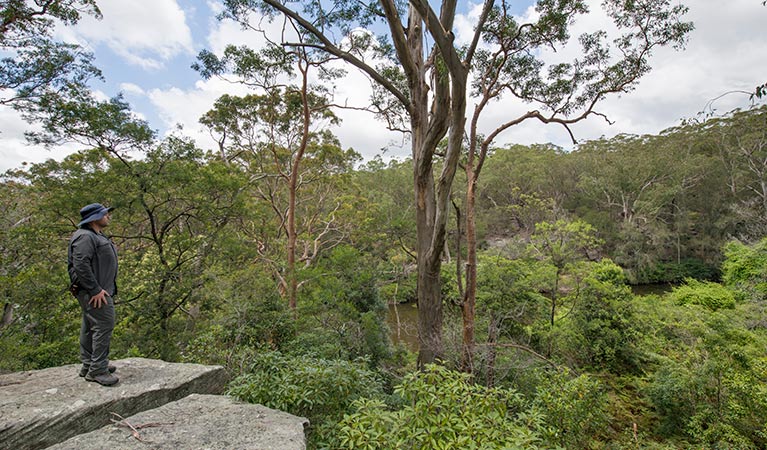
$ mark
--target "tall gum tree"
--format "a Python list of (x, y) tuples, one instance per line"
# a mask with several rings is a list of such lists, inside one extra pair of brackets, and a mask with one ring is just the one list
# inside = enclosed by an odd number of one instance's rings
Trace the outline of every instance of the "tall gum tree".
[[(261, 16), (288, 20), (310, 33), (314, 40), (305, 44), (341, 59), (368, 75), (378, 87), (377, 96), (372, 103), (382, 113), (400, 112), (404, 114), (411, 142), (417, 239), (420, 364), (433, 362), (442, 356), (442, 308), (440, 270), (445, 240), (451, 188), (463, 147), (470, 74), (481, 42), (494, 40), (488, 33), (496, 26), (504, 27), (510, 23), (497, 21), (513, 4), (508, 0), (484, 0), (473, 33), (465, 46), (456, 41), (455, 21), (458, 4), (457, 0), (412, 0), (407, 3), (395, 0), (361, 1), (339, 0), (284, 1), (274, 0), (226, 0), (224, 15), (245, 23), (261, 20)], [(678, 10), (665, 0), (604, 1), (604, 6), (620, 28), (639, 29), (616, 40), (615, 45), (624, 64), (606, 64), (610, 56), (605, 32), (590, 33), (583, 41), (587, 56), (579, 66), (555, 65), (547, 76), (541, 75), (543, 63), (538, 60), (540, 48), (564, 42), (572, 17), (587, 11), (583, 0), (540, 0), (536, 4), (539, 14), (548, 20), (513, 30), (498, 30), (509, 34), (505, 41), (524, 43), (515, 57), (495, 66), (496, 72), (510, 80), (511, 89), (522, 88), (516, 97), (524, 101), (537, 101), (542, 94), (552, 97), (558, 101), (543, 101), (559, 115), (572, 114), (577, 107), (595, 103), (601, 98), (600, 87), (630, 71), (647, 72), (646, 53), (633, 53), (634, 41), (659, 41), (665, 36), (684, 35), (690, 26), (670, 19), (656, 26), (654, 22), (662, 12), (672, 16)], [(447, 135), (447, 145), (443, 154), (436, 153), (437, 145)], [(555, 121), (536, 110), (529, 113), (529, 117)], [(439, 175), (434, 164), (441, 157)], [(584, 83), (582, 77), (595, 83)], [(379, 29), (380, 35), (371, 38)]]
[[(356, 155), (353, 151), (343, 152), (332, 134), (322, 125), (338, 124), (338, 119), (332, 112), (326, 86), (311, 82), (310, 75), (318, 72), (322, 80), (329, 81), (337, 76), (337, 72), (322, 67), (334, 58), (313, 48), (305, 30), (284, 23), (281, 36), (291, 36), (294, 44), (283, 46), (266, 36), (267, 46), (258, 52), (247, 47), (227, 46), (221, 58), (204, 50), (194, 66), (205, 77), (216, 76), (225, 78), (234, 73), (237, 81), (265, 94), (236, 98), (225, 95), (217, 101), (215, 107), (199, 120), (217, 137), (222, 158), (244, 163), (253, 177), (266, 180), (266, 189), (257, 188), (261, 197), (270, 204), (280, 220), (279, 230), (287, 236), (286, 252), (287, 265), (274, 270), (290, 308), (296, 313), (299, 283), (297, 263), (303, 262), (307, 267), (323, 248), (329, 248), (339, 243), (338, 228), (333, 217), (340, 204), (328, 214), (324, 226), (319, 226), (318, 211), (304, 216), (304, 234), (314, 235), (313, 243), (303, 242), (303, 254), (298, 254), (299, 239), (298, 208), (310, 198), (299, 198), (299, 192), (320, 179), (352, 164)], [(287, 186), (287, 205), (283, 205), (280, 199), (281, 183)], [(330, 201), (316, 189), (316, 203), (321, 206)], [(298, 84), (289, 84), (285, 79), (298, 78)]]
[[(627, 92), (635, 87), (640, 77), (650, 70), (648, 60), (654, 48), (668, 45), (681, 46), (692, 25), (681, 20), (687, 9), (680, 5), (673, 6), (668, 0), (616, 1), (608, 0), (601, 3), (620, 34), (609, 44), (607, 32), (600, 30), (578, 36), (582, 52), (574, 60), (548, 64), (540, 57), (543, 48), (557, 49), (565, 46), (572, 40), (569, 31), (577, 17), (589, 12), (589, 1), (561, 1), (540, 1), (536, 4), (537, 20), (524, 23), (509, 13), (508, 2), (502, 1), (492, 9), (482, 33), (485, 45), (477, 53), (473, 67), (472, 95), (478, 100), (470, 120), (468, 151), (465, 169), (467, 177), (466, 210), (467, 259), (466, 268), (466, 289), (462, 306), (463, 318), (463, 370), (471, 372), (473, 365), (474, 331), (474, 311), (476, 299), (477, 259), (476, 224), (476, 195), (477, 183), (490, 147), (501, 134), (528, 120), (565, 127), (575, 143), (570, 125), (596, 115), (608, 118), (596, 109), (598, 102), (610, 94)], [(529, 110), (500, 123), (490, 125), (491, 131), (485, 137), (479, 134), (480, 121), (490, 102), (511, 99), (531, 105)]]

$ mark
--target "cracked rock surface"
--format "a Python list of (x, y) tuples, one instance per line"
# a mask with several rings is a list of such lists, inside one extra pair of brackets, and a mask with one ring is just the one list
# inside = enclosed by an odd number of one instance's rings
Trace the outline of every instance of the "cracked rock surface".
[(143, 412), (92, 432), (74, 437), (48, 450), (99, 450), (168, 449), (201, 450), (205, 449), (258, 450), (305, 450), (304, 428), (309, 424), (307, 419), (254, 404), (243, 403), (226, 396), (193, 394), (185, 398), (148, 411)]
[(62, 442), (71, 437), (92, 431), (112, 423), (113, 412), (125, 417), (161, 406), (192, 394), (220, 394), (223, 390), (228, 377), (222, 367), (193, 364), (172, 363), (144, 358), (131, 358), (112, 362), (117, 368), (116, 374), (120, 380), (116, 386), (106, 387), (85, 380), (78, 376), (80, 365), (76, 364), (37, 370), (0, 375), (0, 447), (17, 450), (41, 449)]

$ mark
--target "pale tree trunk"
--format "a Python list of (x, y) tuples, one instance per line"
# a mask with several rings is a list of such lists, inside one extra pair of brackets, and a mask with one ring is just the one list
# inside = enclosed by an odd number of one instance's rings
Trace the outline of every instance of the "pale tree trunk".
[(443, 350), (441, 337), (443, 316), (441, 298), (441, 284), (440, 275), (441, 261), (439, 257), (430, 256), (433, 252), (432, 242), (435, 230), (435, 215), (436, 203), (434, 187), (432, 150), (430, 149), (433, 138), (429, 133), (428, 88), (423, 56), (422, 19), (415, 10), (411, 9), (409, 19), (409, 29), (408, 50), (416, 69), (414, 74), (416, 78), (410, 80), (410, 91), (413, 99), (410, 119), (411, 123), (416, 215), (417, 263), (418, 270), (417, 283), (419, 346), (418, 367), (434, 362), (441, 357)]
[[(318, 38), (318, 47), (358, 67), (397, 98), (407, 110), (410, 119), (413, 166), (418, 268), (419, 340), (421, 347), (418, 360), (419, 366), (437, 361), (442, 353), (442, 310), (440, 277), (441, 257), (444, 246), (449, 197), (461, 149), (461, 143), (464, 132), (468, 63), (463, 63), (454, 45), (453, 23), (456, 13), (457, 0), (441, 0), (439, 18), (433, 11), (428, 0), (410, 0), (406, 28), (402, 23), (398, 1), (392, 0), (380, 0), (379, 4), (391, 33), (392, 43), (408, 83), (408, 94), (404, 93), (379, 72), (352, 54), (339, 48), (313, 23), (277, 0), (263, 0), (267, 4), (282, 12)], [(435, 184), (433, 165), (437, 146), (449, 128), (451, 129), (441, 174)], [(435, 46), (427, 64), (424, 42), (427, 33), (434, 41)], [(480, 22), (473, 42), (466, 54), (466, 61), (470, 61), (479, 42)], [(433, 84), (433, 88), (430, 108), (430, 80)], [(486, 0), (486, 10), (494, 2)]]
[(466, 167), (466, 172), (468, 180), (466, 198), (466, 228), (467, 250), (466, 275), (466, 289), (463, 300), (462, 309), (463, 331), (462, 371), (469, 373), (473, 373), (473, 363), (475, 332), (474, 326), (475, 322), (475, 313), (477, 282), (477, 253), (475, 216), (476, 212), (476, 181), (471, 151)]
[[(443, 61), (449, 74), (434, 69), (434, 96), (430, 121), (425, 117), (428, 89), (424, 75), (420, 76), (418, 85), (411, 83), (413, 103), (411, 118), (414, 139), (413, 144), (416, 199), (418, 251), (418, 266), (419, 337), (421, 345), (418, 362), (419, 366), (439, 360), (443, 352), (441, 335), (443, 318), (440, 275), (442, 252), (445, 244), (451, 189), (461, 152), (464, 133), (468, 69), (459, 58), (451, 40), (443, 31), (453, 29), (456, 5), (454, 0), (443, 0), (439, 24), (434, 24), (434, 17), (426, 22), (439, 50), (435, 55), (439, 61)], [(409, 19), (410, 40), (412, 52), (410, 57), (423, 63), (421, 27), (424, 19), (415, 9), (425, 10), (423, 2), (413, 2)], [(435, 182), (432, 170), (434, 154), (437, 145), (449, 128), (448, 144), (439, 178)], [(416, 128), (423, 137), (416, 147)], [(414, 31), (420, 34), (416, 39)], [(418, 70), (423, 75), (425, 70)]]
[(287, 213), (287, 273), (287, 289), (289, 306), (295, 317), (297, 308), (297, 295), (298, 285), (296, 269), (296, 249), (297, 243), (296, 218), (296, 201), (300, 166), (308, 144), (310, 131), (311, 113), (308, 95), (308, 62), (299, 56), (298, 68), (301, 75), (302, 125), (300, 144), (292, 161), (289, 177), (289, 201)]

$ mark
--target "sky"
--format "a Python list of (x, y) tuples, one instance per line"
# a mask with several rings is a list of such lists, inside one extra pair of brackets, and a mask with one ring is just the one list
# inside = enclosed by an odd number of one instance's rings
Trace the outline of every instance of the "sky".
[[(91, 85), (97, 96), (104, 99), (122, 93), (138, 116), (148, 121), (161, 137), (181, 127), (182, 133), (193, 138), (202, 149), (215, 149), (216, 143), (198, 121), (220, 95), (226, 94), (244, 95), (249, 92), (244, 86), (217, 79), (204, 80), (190, 67), (203, 48), (220, 54), (227, 44), (259, 46), (258, 36), (231, 22), (216, 20), (221, 4), (211, 0), (100, 0), (103, 19), (84, 18), (75, 27), (61, 27), (56, 31), (59, 39), (77, 43), (92, 51), (106, 81)], [(695, 28), (682, 52), (666, 47), (655, 51), (650, 61), (653, 69), (632, 92), (611, 97), (600, 103), (597, 109), (609, 117), (612, 125), (596, 115), (571, 127), (578, 142), (621, 134), (654, 134), (706, 112), (725, 113), (731, 109), (749, 107), (748, 95), (734, 91), (750, 91), (767, 80), (767, 9), (760, 0), (685, 0), (690, 9), (686, 19), (694, 22)], [(381, 154), (385, 160), (410, 156), (410, 145), (399, 133), (386, 130), (384, 124), (360, 111), (338, 111), (343, 123), (334, 129), (344, 148), (352, 147), (367, 160)], [(10, 108), (0, 106), (0, 172), (53, 158), (58, 160), (82, 148), (73, 144), (49, 149), (26, 144), (23, 133), (35, 126), (27, 124)], [(572, 149), (569, 134), (560, 126), (529, 121), (500, 135), (497, 145), (550, 143)], [(369, 94), (371, 82), (352, 68), (345, 79), (338, 83), (334, 94), (336, 102), (363, 105)], [(481, 131), (488, 132), (497, 125), (528, 110), (531, 106), (510, 100), (494, 103), (480, 126)], [(599, 29), (609, 29), (608, 19), (601, 13), (598, 0), (588, 0), (592, 13), (579, 19), (571, 30), (573, 36)], [(456, 24), (458, 41), (467, 40), (481, 8), (478, 1), (464, 1)], [(527, 19), (534, 15), (530, 0), (514, 2), (515, 14)], [(578, 50), (573, 47), (567, 47), (556, 53), (544, 53), (544, 59), (566, 58)]]

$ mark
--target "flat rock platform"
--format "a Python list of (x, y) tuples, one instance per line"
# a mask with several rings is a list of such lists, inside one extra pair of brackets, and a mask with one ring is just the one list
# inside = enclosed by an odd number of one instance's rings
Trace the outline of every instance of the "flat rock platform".
[(309, 422), (305, 419), (258, 405), (239, 402), (226, 396), (192, 394), (185, 398), (121, 420), (92, 432), (73, 437), (62, 443), (52, 446), (48, 450), (142, 450), (146, 449), (201, 450), (223, 449), (232, 450), (305, 450), (304, 428)]
[[(228, 377), (222, 367), (193, 364), (172, 363), (142, 358), (130, 358), (111, 362), (117, 367), (116, 375), (121, 379), (115, 386), (106, 387), (87, 381), (78, 376), (80, 365), (76, 364), (37, 370), (0, 375), (0, 449), (27, 450), (41, 449), (62, 442), (71, 437), (92, 431), (111, 424), (116, 417), (113, 413), (125, 418), (183, 398), (191, 394), (222, 394)], [(188, 447), (181, 445), (179, 449)]]

